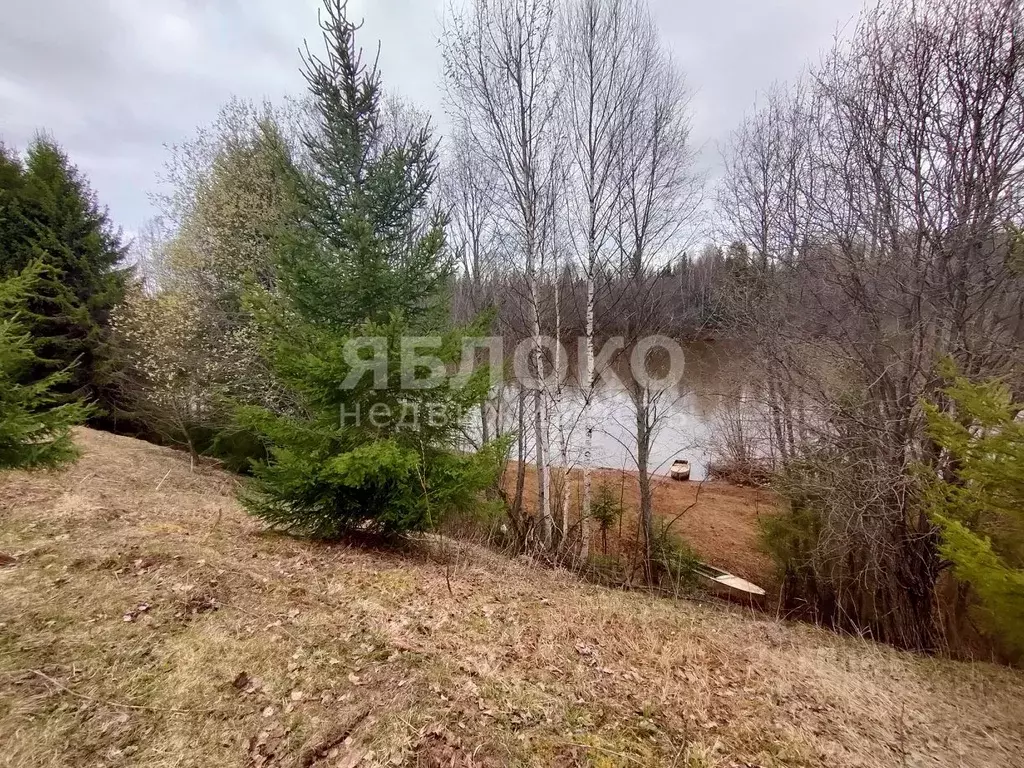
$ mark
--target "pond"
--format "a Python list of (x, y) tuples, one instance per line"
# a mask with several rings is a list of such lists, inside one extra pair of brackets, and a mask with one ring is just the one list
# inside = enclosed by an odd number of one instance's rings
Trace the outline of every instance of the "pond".
[[(749, 386), (740, 353), (729, 346), (705, 342), (683, 346), (687, 360), (680, 383), (657, 398), (654, 436), (649, 464), (654, 474), (667, 474), (673, 460), (679, 458), (691, 461), (691, 479), (699, 480), (705, 477), (717, 419), (727, 408), (743, 400), (745, 391)], [(623, 382), (627, 382), (628, 371), (619, 371), (619, 384), (602, 380), (593, 396), (592, 407), (595, 426), (592, 451), (594, 466), (616, 469), (636, 469), (635, 408)], [(563, 387), (560, 404), (549, 409), (549, 432), (553, 463), (561, 464), (561, 448), (563, 441), (569, 446), (568, 461), (571, 467), (581, 462), (585, 430), (582, 417), (586, 394), (576, 383), (575, 372), (571, 370)], [(502, 431), (514, 431), (517, 423), (518, 384), (505, 384), (497, 409), (491, 408), (489, 416), (491, 424), (499, 423)], [(527, 461), (534, 461), (533, 398), (527, 395)], [(478, 416), (471, 432), (480, 435)]]

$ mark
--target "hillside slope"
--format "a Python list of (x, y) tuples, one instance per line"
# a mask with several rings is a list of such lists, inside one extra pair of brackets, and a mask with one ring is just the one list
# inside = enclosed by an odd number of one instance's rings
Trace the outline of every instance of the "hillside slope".
[(983, 664), (969, 665), (921, 658), (801, 626), (752, 618), (737, 611), (609, 591), (477, 550), (427, 547), (404, 555), (316, 545), (263, 531), (234, 502), (235, 477), (191, 466), (187, 456), (132, 440), (82, 429), (83, 458), (74, 468), (56, 474), (9, 474), (0, 478), (0, 551), (15, 559), (0, 569), (0, 763), (12, 766), (325, 766), (386, 765), (429, 766), (1005, 766), (1020, 765), (1024, 751), (1024, 674)]

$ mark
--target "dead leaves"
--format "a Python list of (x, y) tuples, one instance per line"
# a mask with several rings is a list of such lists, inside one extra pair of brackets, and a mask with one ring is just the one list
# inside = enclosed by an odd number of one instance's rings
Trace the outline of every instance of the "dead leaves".
[[(366, 720), (370, 713), (370, 708), (364, 708), (349, 716), (343, 725), (339, 726), (327, 737), (303, 751), (300, 760), (300, 765), (304, 768), (308, 768), (325, 757), (330, 757), (333, 750), (333, 757), (337, 757), (339, 753), (339, 747), (343, 745), (347, 746), (351, 745), (351, 737), (354, 731)], [(358, 765), (358, 760), (352, 761), (355, 753), (347, 756), (352, 766)]]
[(434, 724), (423, 731), (415, 749), (416, 765), (426, 768), (497, 768), (507, 763), (493, 754), (486, 744), (472, 746), (463, 738), (440, 724)]
[(151, 606), (147, 603), (144, 602), (139, 604), (135, 607), (125, 612), (123, 616), (123, 621), (127, 623), (132, 622), (139, 616), (149, 611)]

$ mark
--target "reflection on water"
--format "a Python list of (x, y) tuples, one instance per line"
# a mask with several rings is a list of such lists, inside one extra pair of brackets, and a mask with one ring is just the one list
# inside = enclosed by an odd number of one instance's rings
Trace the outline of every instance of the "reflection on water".
[[(687, 346), (684, 377), (678, 386), (657, 398), (655, 411), (657, 415), (649, 465), (655, 474), (667, 474), (673, 459), (684, 458), (691, 462), (691, 477), (697, 480), (705, 478), (710, 440), (713, 435), (716, 416), (726, 404), (736, 402), (746, 384), (741, 354), (722, 345), (703, 343)], [(635, 408), (625, 388), (602, 383), (594, 394), (592, 408), (595, 425), (592, 454), (595, 467), (636, 469)], [(568, 461), (571, 467), (581, 462), (585, 430), (582, 418), (584, 394), (571, 377), (563, 389), (560, 406), (549, 410), (552, 462), (560, 465), (563, 439), (570, 447)], [(509, 383), (503, 390), (498, 407), (488, 413), (491, 424), (498, 423), (502, 432), (514, 431), (517, 424), (518, 386)], [(531, 392), (527, 399), (526, 444), (528, 461), (534, 460), (533, 398)], [(628, 372), (618, 365), (616, 371), (622, 381), (627, 381)], [(479, 419), (472, 430), (479, 435)]]

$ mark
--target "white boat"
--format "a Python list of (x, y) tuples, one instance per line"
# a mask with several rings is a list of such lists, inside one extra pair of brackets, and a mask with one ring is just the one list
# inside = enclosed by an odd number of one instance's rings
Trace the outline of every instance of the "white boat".
[(697, 573), (703, 578), (711, 582), (722, 593), (737, 597), (744, 596), (748, 598), (763, 597), (766, 593), (764, 589), (748, 581), (723, 570), (702, 563), (697, 566)]
[(690, 479), (690, 464), (687, 460), (677, 459), (672, 463), (670, 470), (670, 477), (675, 480), (686, 481)]

